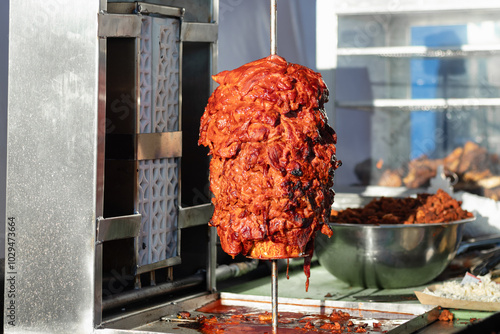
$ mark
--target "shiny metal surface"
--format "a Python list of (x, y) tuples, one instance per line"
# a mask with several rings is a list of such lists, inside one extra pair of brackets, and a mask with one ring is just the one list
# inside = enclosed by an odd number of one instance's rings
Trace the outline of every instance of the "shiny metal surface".
[(423, 285), (438, 276), (446, 267), (455, 255), (461, 240), (464, 227), (470, 219), (451, 223), (435, 224), (395, 225), (376, 226), (370, 225), (336, 224), (330, 224), (333, 230), (333, 235), (329, 240), (326, 236), (318, 234), (316, 241), (316, 252), (320, 264), (337, 278), (351, 285), (372, 288), (399, 288)]
[(174, 131), (172, 132), (150, 133), (141, 133), (136, 135), (137, 143), (137, 160), (143, 160), (167, 158), (180, 157), (182, 156), (182, 131)]
[(187, 22), (183, 22), (181, 30), (181, 40), (185, 42), (216, 42), (218, 37), (218, 25), (213, 23), (201, 23)]
[[(106, 39), (99, 37), (98, 48), (98, 102), (97, 125), (97, 137), (96, 183), (95, 187), (96, 195), (96, 200), (95, 204), (96, 212), (96, 218), (103, 217), (104, 203), (105, 163), (105, 144), (106, 122)], [(94, 267), (94, 307), (93, 311), (94, 317), (94, 325), (100, 324), (102, 319), (101, 307), (102, 305), (102, 267), (103, 243), (96, 243), (94, 258), (95, 258)]]
[(412, 319), (393, 329), (388, 333), (393, 334), (402, 334), (413, 333), (423, 328), (429, 327), (429, 325), (434, 323), (438, 321), (441, 311), (439, 307), (435, 307), (427, 312), (416, 317)]
[(3, 305), (16, 305), (12, 324), (4, 323), (4, 333), (92, 333), (94, 326), (94, 270), (96, 198), (98, 79), (98, 27), (97, 18), (101, 2), (97, 0), (83, 1), (60, 0), (56, 2), (24, 1), (11, 2), (10, 14), (7, 167), (7, 196), (6, 215), (14, 219), (16, 229), (13, 243), (15, 254), (8, 274), (15, 286), (15, 294), (7, 295)]
[[(177, 315), (180, 311), (191, 310), (195, 309), (203, 305), (213, 302), (221, 297), (219, 293), (210, 294), (202, 293), (183, 298), (169, 301), (155, 307), (145, 307), (139, 310), (131, 312), (125, 311), (124, 314), (118, 314), (109, 318), (104, 319), (102, 325), (102, 329), (96, 329), (95, 333), (115, 333), (140, 333), (149, 332), (154, 330), (152, 324), (162, 320), (158, 320), (167, 315)], [(171, 332), (163, 329), (162, 333), (169, 333)]]
[(271, 289), (272, 311), (272, 321), (273, 333), (276, 332), (278, 325), (278, 266), (277, 261), (279, 260), (274, 259), (272, 261), (271, 259), (272, 267), (272, 280)]
[(207, 291), (212, 293), (217, 291), (217, 279), (216, 275), (217, 261), (217, 238), (218, 238), (217, 234), (216, 227), (209, 227), (208, 232), (208, 236), (209, 240), (207, 254), (208, 252), (208, 260), (206, 276), (206, 282), (207, 286), (206, 287)]
[(272, 55), (276, 55), (277, 53), (277, 1), (275, 0), (270, 0), (270, 54)]
[[(185, 20), (191, 22), (212, 22), (213, 12), (212, 5), (215, 1), (205, 0), (149, 0), (146, 2), (138, 2), (145, 9), (141, 10), (143, 15), (147, 11), (162, 12), (158, 14), (165, 15), (164, 13), (168, 13), (168, 16), (176, 16), (183, 15)], [(117, 3), (121, 6), (126, 6), (121, 3), (134, 3), (137, 1), (131, 0), (108, 0), (108, 6), (112, 11), (116, 8), (114, 4)], [(163, 6), (169, 6), (163, 9), (154, 5)], [(176, 10), (172, 7), (177, 7), (183, 10)]]
[[(9, 2), (8, 1), (0, 3), (0, 45), (3, 45), (0, 49), (0, 218), (0, 234), (5, 236), (5, 206), (6, 196), (5, 191), (6, 187), (6, 164), (7, 120), (7, 93), (8, 71), (8, 50)], [(5, 239), (0, 237), (0, 259), (5, 259)], [(0, 277), (4, 277), (2, 273)]]
[(171, 7), (163, 5), (155, 5), (150, 3), (142, 2), (118, 2), (114, 3), (109, 3), (107, 7), (108, 7), (108, 12), (117, 13), (138, 14), (142, 14), (146, 15), (151, 14), (156, 14), (164, 16), (178, 17), (182, 17), (184, 15), (185, 9), (180, 7)]
[(102, 13), (98, 15), (99, 25), (99, 31), (98, 33), (100, 37), (140, 37), (141, 31), (141, 18), (136, 15), (104, 14)]
[(167, 16), (181, 17), (185, 14), (185, 9), (180, 7), (171, 7), (163, 5), (154, 5), (150, 3), (142, 2), (137, 2), (137, 12), (141, 14), (157, 14)]
[(97, 241), (101, 242), (126, 238), (136, 237), (139, 232), (141, 220), (141, 214), (135, 214), (131, 215), (117, 217), (107, 218), (97, 218)]
[(185, 207), (179, 207), (179, 227), (182, 229), (195, 226), (204, 225), (208, 223), (213, 215), (214, 207), (211, 203), (207, 204), (203, 204), (195, 206), (189, 207), (183, 208)]

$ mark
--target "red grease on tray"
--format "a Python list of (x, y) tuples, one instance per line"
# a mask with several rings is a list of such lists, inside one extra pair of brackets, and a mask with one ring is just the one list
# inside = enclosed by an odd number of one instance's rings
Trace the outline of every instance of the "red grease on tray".
[(260, 311), (259, 309), (248, 307), (229, 305), (223, 305), (220, 299), (215, 301), (201, 307), (197, 311), (199, 312), (215, 314), (225, 314), (229, 315), (238, 314), (255, 313)]
[[(355, 325), (352, 321), (349, 313), (338, 310), (333, 310), (331, 314), (306, 315), (302, 313), (294, 312), (283, 312), (279, 313), (278, 322), (278, 330), (279, 334), (284, 334), (299, 333), (303, 334), (316, 333), (354, 333), (367, 332), (368, 327), (371, 331), (378, 332), (382, 332), (380, 322), (370, 328), (367, 323), (359, 323)], [(272, 327), (272, 318), (270, 312), (261, 312), (259, 313), (241, 313), (228, 316), (227, 315), (203, 317), (199, 318), (200, 324), (199, 330), (203, 333), (208, 334), (220, 333), (243, 334), (251, 334), (274, 333)], [(206, 309), (215, 309), (220, 312), (219, 305), (212, 305)]]

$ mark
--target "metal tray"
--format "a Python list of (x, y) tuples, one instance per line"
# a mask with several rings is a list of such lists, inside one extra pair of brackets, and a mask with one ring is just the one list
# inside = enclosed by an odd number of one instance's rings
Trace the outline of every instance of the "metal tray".
[[(416, 304), (372, 303), (286, 298), (279, 298), (279, 314), (292, 313), (302, 314), (302, 318), (310, 316), (328, 316), (335, 310), (349, 313), (355, 326), (366, 324), (367, 333), (388, 333), (393, 334), (414, 332), (437, 320), (441, 311), (433, 306)], [(244, 295), (229, 293), (219, 293), (208, 296), (204, 296), (174, 305), (177, 312), (173, 312), (172, 308), (154, 321), (134, 328), (133, 332), (153, 332), (191, 334), (201, 333), (196, 327), (196, 319), (200, 314), (207, 317), (229, 317), (233, 314), (244, 312), (248, 314), (259, 312), (263, 313), (271, 311), (271, 297)], [(304, 329), (295, 329), (305, 324), (297, 321), (287, 324), (279, 323), (278, 331), (281, 328), (286, 329), (286, 333), (304, 333)], [(260, 332), (272, 332), (270, 322), (257, 324)], [(191, 315), (186, 319), (181, 319), (176, 314), (181, 311), (187, 311)], [(252, 332), (252, 327), (255, 331), (255, 326), (246, 324), (246, 332)], [(373, 323), (377, 323), (378, 327), (374, 328)], [(210, 312), (211, 308), (216, 312)]]

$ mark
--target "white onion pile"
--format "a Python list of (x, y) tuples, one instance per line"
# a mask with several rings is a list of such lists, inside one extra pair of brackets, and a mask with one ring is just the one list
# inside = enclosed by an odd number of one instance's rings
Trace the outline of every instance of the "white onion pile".
[(491, 280), (491, 275), (489, 274), (484, 276), (476, 276), (480, 280), (463, 282), (452, 281), (446, 282), (439, 286), (434, 291), (430, 291), (427, 287), (423, 292), (427, 294), (439, 297), (458, 300), (476, 301), (483, 302), (500, 302), (500, 284), (497, 283)]

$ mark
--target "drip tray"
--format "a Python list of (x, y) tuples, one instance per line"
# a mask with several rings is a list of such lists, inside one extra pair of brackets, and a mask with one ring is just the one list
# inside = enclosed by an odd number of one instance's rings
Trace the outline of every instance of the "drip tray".
[[(364, 329), (366, 333), (412, 333), (437, 320), (441, 311), (433, 306), (414, 304), (373, 303), (286, 298), (279, 298), (279, 318), (278, 333), (331, 333), (333, 329), (339, 329), (338, 333), (348, 333)], [(271, 318), (271, 297), (244, 295), (229, 293), (220, 293), (195, 298), (174, 304), (176, 312), (170, 307), (168, 313), (145, 325), (136, 327), (133, 331), (143, 331), (165, 333), (272, 333)]]

